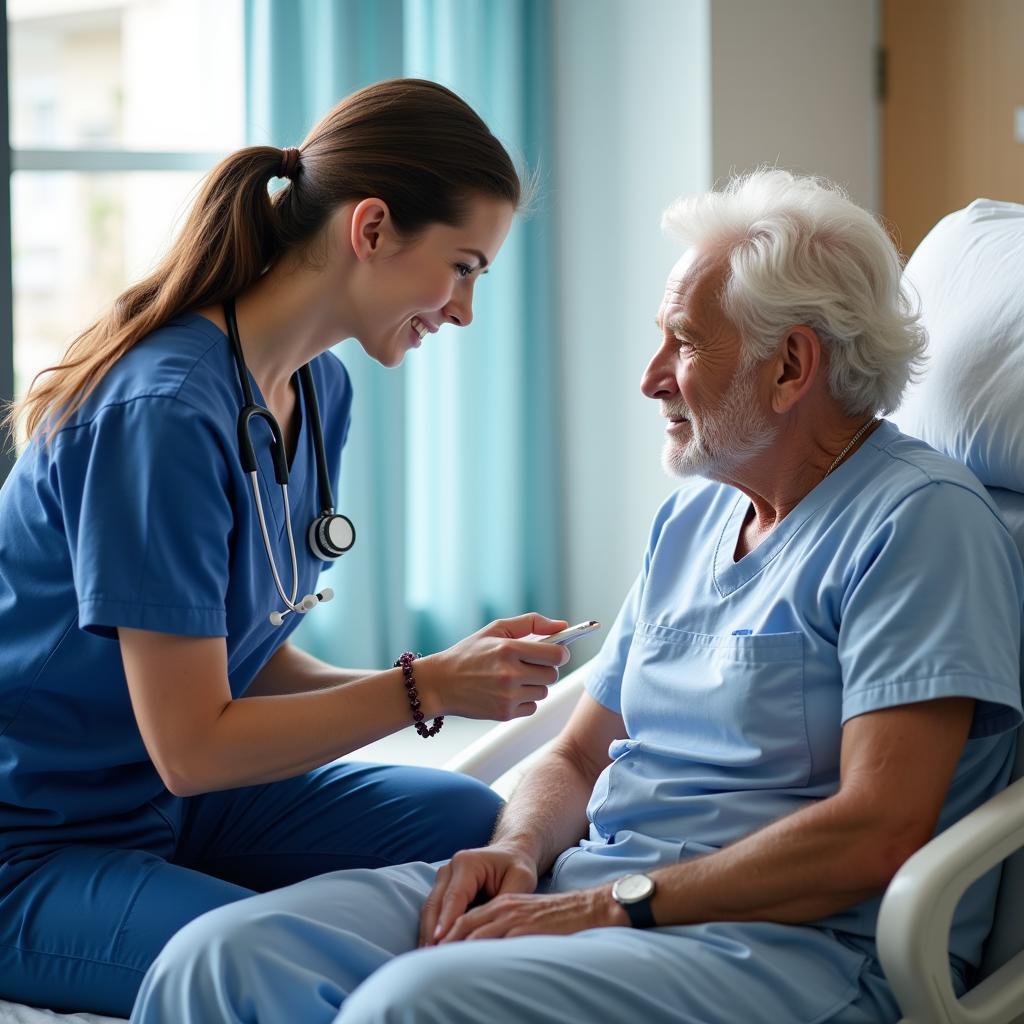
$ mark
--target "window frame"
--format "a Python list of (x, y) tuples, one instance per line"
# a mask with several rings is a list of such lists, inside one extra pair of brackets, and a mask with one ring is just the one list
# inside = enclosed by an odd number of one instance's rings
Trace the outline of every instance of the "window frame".
[[(0, 147), (0, 179), (8, 182), (0, 202), (0, 310), (0, 401), (5, 403), (13, 400), (14, 392), (13, 291), (12, 267), (11, 192), (10, 188), (12, 157), (10, 146), (9, 115), (7, 2), (3, 0), (2, 5), (3, 22), (0, 28), (0, 127), (0, 137), (7, 139), (7, 145)], [(4, 438), (0, 448), (0, 486), (4, 482), (14, 462), (13, 439)]]

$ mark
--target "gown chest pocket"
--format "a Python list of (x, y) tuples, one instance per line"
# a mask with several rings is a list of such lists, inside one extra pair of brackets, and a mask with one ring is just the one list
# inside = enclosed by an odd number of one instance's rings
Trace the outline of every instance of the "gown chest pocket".
[(800, 633), (748, 635), (710, 635), (693, 633), (641, 621), (636, 629), (623, 676), (621, 709), (631, 738), (667, 756), (679, 759), (682, 775), (694, 773), (711, 784), (742, 788), (773, 788), (805, 785), (810, 776), (811, 762), (805, 715), (804, 672), (804, 636)]

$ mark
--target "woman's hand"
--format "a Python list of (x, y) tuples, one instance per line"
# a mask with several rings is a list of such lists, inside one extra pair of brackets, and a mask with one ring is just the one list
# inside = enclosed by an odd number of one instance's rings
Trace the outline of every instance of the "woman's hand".
[(507, 894), (533, 894), (537, 884), (536, 863), (520, 850), (497, 843), (487, 847), (460, 851), (446, 864), (439, 869), (434, 886), (421, 911), (419, 946), (433, 945), (442, 940), (479, 896), (491, 898)]
[(416, 660), (414, 670), (423, 712), (428, 717), (449, 714), (476, 719), (505, 720), (532, 715), (536, 710), (537, 702), (547, 696), (547, 687), (558, 680), (558, 668), (569, 660), (569, 652), (559, 645), (521, 639), (532, 634), (547, 636), (567, 627), (566, 620), (553, 620), (534, 612), (513, 618), (497, 620), (443, 652)]

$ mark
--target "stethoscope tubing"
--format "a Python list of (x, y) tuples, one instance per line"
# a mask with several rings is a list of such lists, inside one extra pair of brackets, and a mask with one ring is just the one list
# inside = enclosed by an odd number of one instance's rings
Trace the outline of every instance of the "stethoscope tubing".
[(292, 588), (290, 597), (286, 595), (278, 572), (273, 554), (258, 484), (258, 475), (255, 471), (249, 474), (255, 502), (261, 534), (276, 588), (282, 601), (291, 612), (300, 613), (305, 610), (295, 604), (298, 586), (297, 556), (293, 538), (287, 484), (282, 486), (285, 515), (285, 524), (288, 540), (292, 574)]
[[(243, 398), (243, 406), (238, 416), (237, 427), (240, 459), (251, 484), (261, 536), (277, 592), (286, 609), (269, 615), (271, 623), (278, 626), (289, 613), (304, 614), (320, 603), (331, 599), (334, 593), (328, 588), (297, 601), (299, 575), (288, 491), (287, 453), (280, 425), (268, 408), (256, 404), (239, 336), (233, 298), (223, 302), (224, 313)], [(298, 372), (316, 455), (317, 483), (321, 511), (308, 530), (310, 539), (322, 530), (326, 538), (315, 544), (309, 540), (312, 553), (323, 560), (333, 560), (350, 548), (355, 538), (354, 528), (347, 517), (335, 513), (315, 386), (310, 365), (305, 363)], [(271, 447), (275, 479), (281, 489), (291, 568), (291, 593), (286, 593), (277, 568), (260, 493), (258, 464), (250, 430), (253, 419), (263, 419), (274, 437)], [(343, 529), (340, 542), (331, 536), (331, 528), (337, 524)]]

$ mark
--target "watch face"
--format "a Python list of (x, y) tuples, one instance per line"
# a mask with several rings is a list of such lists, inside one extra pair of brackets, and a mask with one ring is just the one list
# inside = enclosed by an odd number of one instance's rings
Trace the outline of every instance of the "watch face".
[(631, 903), (650, 897), (654, 889), (653, 880), (644, 874), (631, 874), (619, 879), (614, 885), (613, 894), (614, 898), (620, 902)]

